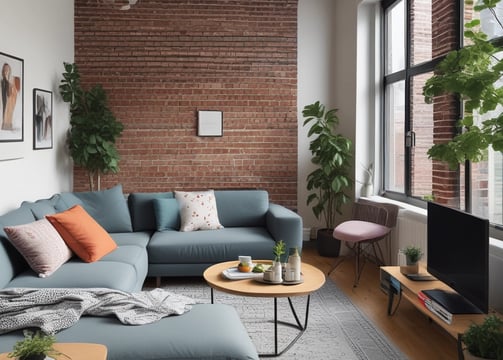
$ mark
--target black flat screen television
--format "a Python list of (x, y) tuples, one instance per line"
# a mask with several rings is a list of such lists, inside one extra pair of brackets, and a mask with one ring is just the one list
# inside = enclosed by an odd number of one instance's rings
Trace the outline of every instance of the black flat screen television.
[(429, 292), (428, 295), (441, 304), (450, 312), (454, 314), (473, 313), (488, 313), (489, 302), (489, 221), (465, 212), (434, 203), (429, 201), (427, 217), (427, 268), (428, 272), (451, 287), (457, 292), (435, 291)]

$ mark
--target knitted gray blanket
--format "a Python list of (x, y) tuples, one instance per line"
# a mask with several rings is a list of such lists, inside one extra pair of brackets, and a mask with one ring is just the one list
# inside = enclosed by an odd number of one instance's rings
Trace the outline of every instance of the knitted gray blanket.
[(190, 310), (192, 304), (197, 304), (197, 300), (161, 289), (131, 293), (105, 288), (54, 288), (40, 289), (18, 288), (0, 290), (0, 334), (20, 329), (31, 328), (40, 328), (45, 334), (54, 334), (63, 329), (70, 327), (78, 321), (81, 316), (110, 316), (115, 315), (123, 324), (136, 325), (151, 323), (171, 315), (180, 315)]

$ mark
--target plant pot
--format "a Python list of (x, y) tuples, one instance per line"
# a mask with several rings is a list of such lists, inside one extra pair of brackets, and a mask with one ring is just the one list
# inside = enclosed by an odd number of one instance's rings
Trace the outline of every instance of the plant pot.
[(21, 357), (20, 360), (42, 360), (46, 359), (46, 355), (44, 354), (33, 354), (35, 355), (30, 355), (25, 357)]
[(410, 265), (400, 266), (400, 272), (403, 274), (417, 274), (419, 271), (419, 267), (418, 263), (417, 263)]
[(333, 235), (333, 229), (324, 228), (317, 231), (317, 240), (316, 238), (317, 245), (317, 249), (320, 256), (329, 257), (338, 257), (340, 253), (341, 241), (334, 238)]
[(479, 357), (471, 354), (466, 348), (465, 350), (464, 348), (463, 353), (464, 360), (488, 360), (485, 358)]

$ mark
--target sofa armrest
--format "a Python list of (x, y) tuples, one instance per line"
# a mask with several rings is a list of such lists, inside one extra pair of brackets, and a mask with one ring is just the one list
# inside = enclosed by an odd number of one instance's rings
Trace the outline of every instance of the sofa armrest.
[[(283, 206), (273, 203), (269, 203), (269, 209), (266, 215), (266, 222), (267, 228), (273, 237), (275, 241), (283, 240), (285, 242), (287, 249), (297, 247), (300, 253), (302, 246), (302, 219), (299, 215)], [(288, 252), (285, 256), (288, 256)]]

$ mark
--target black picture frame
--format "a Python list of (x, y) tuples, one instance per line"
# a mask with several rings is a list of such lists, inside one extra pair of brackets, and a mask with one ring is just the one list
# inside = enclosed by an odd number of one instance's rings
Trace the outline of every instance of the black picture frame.
[(50, 149), (53, 147), (53, 95), (51, 91), (35, 88), (33, 90), (33, 150)]
[(1, 70), (0, 77), (0, 142), (20, 142), (24, 141), (24, 60), (20, 58), (4, 53), (0, 52), (0, 66)]

